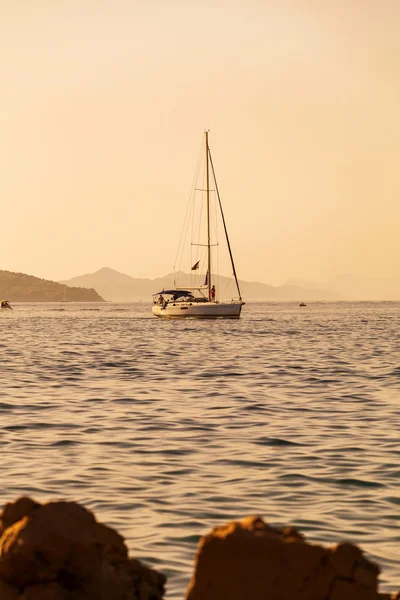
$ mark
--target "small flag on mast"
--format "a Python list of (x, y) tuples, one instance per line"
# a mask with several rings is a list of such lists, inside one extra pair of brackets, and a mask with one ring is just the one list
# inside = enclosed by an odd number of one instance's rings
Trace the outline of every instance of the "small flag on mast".
[(201, 261), (197, 261), (192, 267), (191, 270), (197, 270), (199, 267), (199, 262)]

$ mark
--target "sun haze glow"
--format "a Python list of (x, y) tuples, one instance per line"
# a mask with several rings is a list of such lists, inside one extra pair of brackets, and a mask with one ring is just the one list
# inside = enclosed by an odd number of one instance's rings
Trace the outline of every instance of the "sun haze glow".
[(400, 187), (398, 169), (400, 153), (400, 39), (398, 33), (400, 6), (398, 0), (337, 0), (201, 0), (102, 1), (98, 0), (16, 0), (3, 6), (0, 38), (3, 86), (0, 102), (1, 136), (2, 268), (59, 280), (108, 266), (138, 277), (156, 277), (171, 271), (204, 128), (211, 128), (210, 142), (240, 278), (278, 284), (289, 278), (324, 279), (343, 272), (396, 278), (400, 259)]

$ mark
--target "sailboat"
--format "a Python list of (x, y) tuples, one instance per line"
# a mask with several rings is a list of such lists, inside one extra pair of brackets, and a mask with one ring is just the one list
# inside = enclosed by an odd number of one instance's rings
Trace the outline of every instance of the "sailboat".
[[(186, 318), (190, 317), (199, 318), (239, 318), (244, 303), (242, 299), (231, 247), (219, 192), (209, 145), (209, 132), (205, 131), (203, 148), (205, 172), (205, 187), (196, 189), (205, 193), (205, 212), (202, 204), (200, 212), (201, 217), (205, 214), (204, 243), (192, 243), (191, 247), (205, 248), (204, 266), (206, 270), (206, 274), (197, 285), (179, 287), (174, 281), (174, 287), (153, 294), (153, 305), (152, 309), (153, 315), (162, 318)], [(215, 205), (218, 209), (226, 242), (232, 274), (235, 284), (237, 295), (229, 300), (222, 301), (218, 299), (219, 295), (216, 291), (219, 281), (215, 272), (214, 265), (213, 252), (218, 245), (212, 238), (211, 215), (210, 196), (212, 192), (216, 194), (216, 200)], [(200, 267), (201, 259), (196, 261), (191, 270), (196, 272)], [(213, 183), (215, 189), (210, 189), (210, 178)]]

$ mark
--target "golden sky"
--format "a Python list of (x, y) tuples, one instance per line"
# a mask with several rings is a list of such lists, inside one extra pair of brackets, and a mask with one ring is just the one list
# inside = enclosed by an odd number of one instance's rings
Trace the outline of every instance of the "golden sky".
[(172, 269), (204, 128), (210, 128), (210, 143), (240, 278), (279, 284), (289, 278), (324, 279), (344, 272), (383, 277), (398, 277), (400, 260), (400, 1), (394, 0), (58, 0), (3, 0), (0, 10), (0, 63), (3, 83), (0, 96), (1, 224), (2, 249), (0, 267), (60, 280), (108, 266), (138, 277), (159, 277)]

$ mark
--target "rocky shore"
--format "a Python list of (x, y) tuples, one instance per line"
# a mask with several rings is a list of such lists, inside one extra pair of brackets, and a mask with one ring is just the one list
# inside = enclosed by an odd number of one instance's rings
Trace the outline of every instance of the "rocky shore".
[[(113, 529), (96, 521), (93, 514), (77, 503), (60, 501), (41, 504), (29, 498), (21, 498), (15, 502), (6, 505), (0, 516), (0, 600), (161, 600), (165, 595), (166, 576), (129, 557), (123, 537)], [(259, 517), (250, 517), (214, 529), (200, 541), (193, 575), (184, 600), (400, 600), (400, 592), (392, 596), (378, 592), (379, 567), (366, 559), (359, 548), (349, 543), (343, 543), (331, 548), (307, 543), (304, 536), (291, 527), (280, 530), (270, 527)]]

